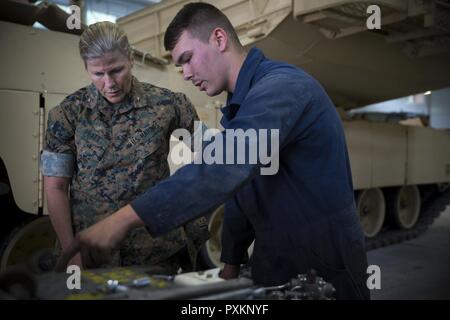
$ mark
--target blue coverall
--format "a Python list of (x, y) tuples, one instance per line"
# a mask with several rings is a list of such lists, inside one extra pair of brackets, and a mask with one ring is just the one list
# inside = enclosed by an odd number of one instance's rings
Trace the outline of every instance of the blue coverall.
[(264, 285), (275, 285), (285, 283), (298, 274), (307, 272), (311, 268), (336, 288), (335, 297), (339, 299), (367, 299), (371, 296), (366, 285), (367, 260), (365, 250), (364, 238), (355, 206), (351, 172), (343, 127), (335, 107), (320, 84), (303, 70), (291, 65), (266, 59), (260, 49), (254, 48), (249, 52), (239, 73), (234, 94), (229, 94), (227, 104), (222, 110), (223, 116), (221, 123), (225, 129), (279, 129), (279, 171), (274, 175), (261, 175), (261, 164), (189, 164), (133, 201), (132, 206), (153, 236), (160, 235), (197, 217), (208, 213), (222, 203), (226, 203), (223, 231), (223, 242), (222, 261), (231, 264), (240, 264), (246, 255), (247, 246), (255, 239), (251, 268), (254, 282)]

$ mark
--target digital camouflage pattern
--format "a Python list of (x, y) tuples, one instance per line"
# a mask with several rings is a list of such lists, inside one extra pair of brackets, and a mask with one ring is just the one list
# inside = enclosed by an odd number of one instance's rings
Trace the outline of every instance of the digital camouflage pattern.
[[(170, 134), (177, 128), (184, 128), (193, 133), (194, 121), (199, 119), (194, 108), (184, 94), (171, 92), (170, 90), (143, 83), (133, 78), (131, 92), (121, 104), (110, 105), (92, 84), (77, 91), (66, 98), (61, 104), (50, 111), (46, 135), (45, 150), (52, 153), (73, 154), (76, 162), (70, 190), (73, 228), (75, 232), (85, 229), (129, 203), (138, 195), (170, 174), (167, 158), (169, 151)], [(145, 228), (135, 229), (128, 235), (114, 259), (113, 265), (157, 264), (172, 256), (186, 245), (187, 234), (198, 249), (208, 237), (207, 223), (205, 217), (194, 221), (184, 230), (180, 228), (158, 238), (152, 238)]]

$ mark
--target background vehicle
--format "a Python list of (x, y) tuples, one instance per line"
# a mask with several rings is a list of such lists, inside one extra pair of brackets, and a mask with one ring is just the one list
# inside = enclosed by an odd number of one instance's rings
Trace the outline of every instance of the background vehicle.
[[(445, 21), (450, 21), (449, 11), (445, 1), (426, 1), (418, 2), (402, 0), (372, 2), (380, 7), (383, 21), (381, 30), (367, 31), (367, 3), (363, 1), (253, 0), (212, 1), (230, 17), (244, 45), (261, 47), (269, 57), (294, 63), (313, 75), (323, 84), (342, 114), (350, 154), (357, 204), (370, 249), (415, 237), (425, 230), (450, 201), (450, 136), (448, 131), (415, 126), (347, 119), (345, 110), (395, 98), (450, 86), (450, 55), (448, 49), (449, 29)], [(2, 243), (0, 268), (27, 261), (37, 271), (47, 271), (51, 265), (51, 252), (55, 237), (46, 215), (46, 207), (38, 161), (43, 142), (48, 110), (59, 103), (66, 95), (89, 83), (78, 54), (77, 36), (4, 22), (0, 22), (1, 64), (4, 75), (0, 80), (0, 203), (2, 215), (1, 232)], [(171, 64), (162, 46), (164, 31), (173, 16), (187, 0), (168, 0), (118, 20), (137, 49), (134, 73), (139, 79), (185, 93), (194, 103), (201, 118), (211, 127), (219, 127), (219, 107), (225, 100), (225, 94), (211, 99), (183, 80), (178, 69)], [(224, 211), (220, 208), (211, 215), (210, 226), (213, 235), (203, 253), (210, 266), (219, 265), (221, 217)]]

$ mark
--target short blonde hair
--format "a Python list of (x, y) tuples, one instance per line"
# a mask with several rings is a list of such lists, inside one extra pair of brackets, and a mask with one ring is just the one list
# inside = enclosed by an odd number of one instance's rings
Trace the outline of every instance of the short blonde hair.
[(110, 52), (117, 50), (130, 59), (132, 59), (132, 50), (126, 34), (115, 23), (104, 21), (106, 22), (100, 22), (90, 25), (82, 34), (80, 38), (79, 45), (80, 56), (84, 61), (95, 58), (99, 58)]

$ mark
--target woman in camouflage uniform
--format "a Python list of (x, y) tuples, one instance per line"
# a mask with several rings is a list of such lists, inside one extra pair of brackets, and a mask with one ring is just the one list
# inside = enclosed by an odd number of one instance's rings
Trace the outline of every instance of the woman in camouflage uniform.
[[(170, 134), (177, 128), (184, 128), (193, 133), (194, 122), (198, 117), (194, 108), (185, 95), (138, 81), (131, 73), (133, 64), (132, 53), (126, 34), (113, 23), (102, 22), (91, 25), (82, 35), (79, 44), (80, 53), (92, 84), (76, 91), (49, 112), (45, 146), (42, 155), (42, 167), (50, 217), (63, 250), (69, 245), (76, 233), (94, 224), (130, 202), (138, 195), (170, 174), (167, 161)], [(152, 238), (144, 228), (132, 230), (112, 259), (114, 265), (151, 265), (161, 267), (159, 272), (173, 273), (177, 271), (188, 249), (191, 255), (208, 239), (207, 222), (202, 218), (161, 237)], [(76, 255), (69, 264), (82, 265), (82, 256)], [(84, 260), (97, 261), (95, 254)], [(70, 200), (68, 194), (70, 184)]]

